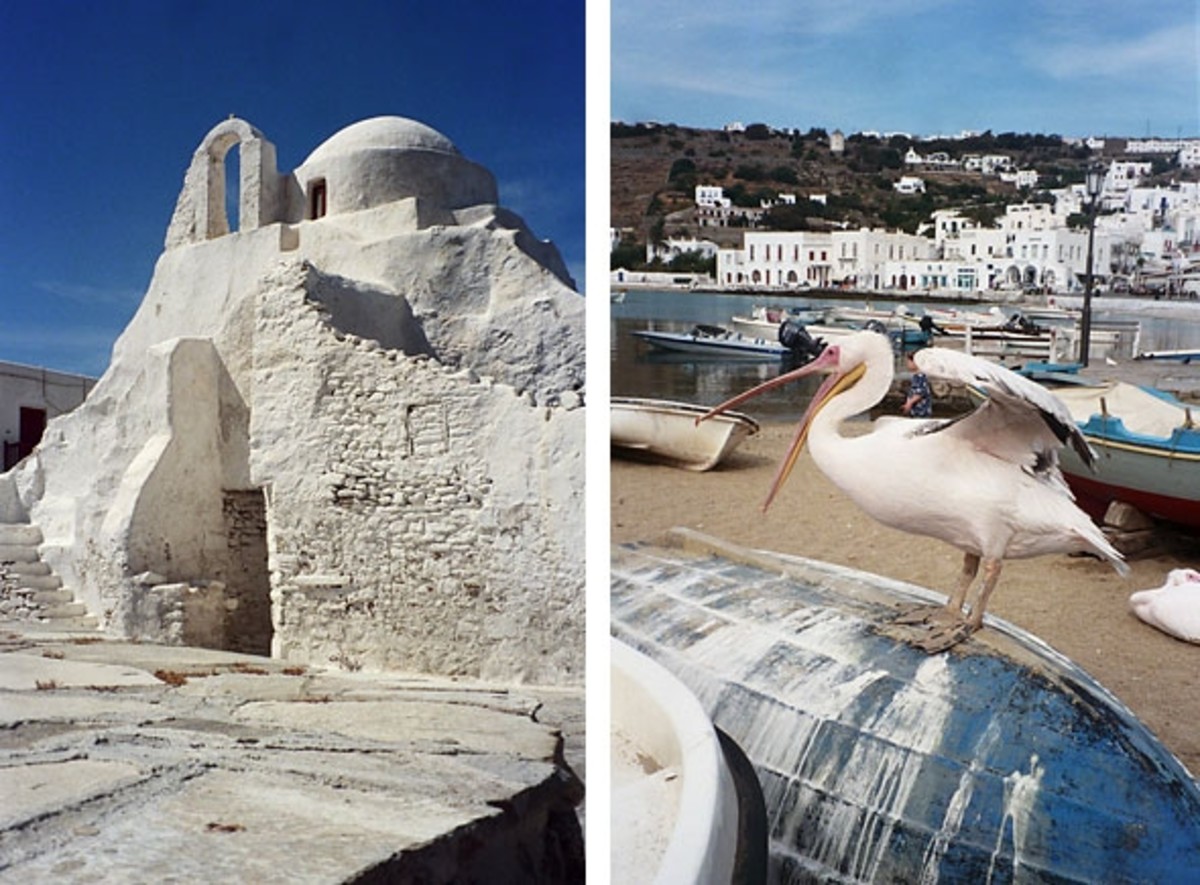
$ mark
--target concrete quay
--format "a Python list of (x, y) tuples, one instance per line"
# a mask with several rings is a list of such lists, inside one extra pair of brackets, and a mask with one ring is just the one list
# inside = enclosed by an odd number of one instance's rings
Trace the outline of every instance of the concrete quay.
[(575, 882), (583, 880), (583, 842), (577, 807), (582, 798), (583, 690), (501, 686), (424, 675), (347, 673), (292, 666), (286, 662), (244, 654), (114, 641), (92, 631), (69, 631), (16, 621), (0, 623), (0, 882), (116, 882)]

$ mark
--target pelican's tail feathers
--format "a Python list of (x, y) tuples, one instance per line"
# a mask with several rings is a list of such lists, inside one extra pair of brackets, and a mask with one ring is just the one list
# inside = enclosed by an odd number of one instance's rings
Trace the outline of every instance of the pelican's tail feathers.
[(1089, 531), (1079, 532), (1080, 538), (1096, 553), (1108, 561), (1121, 577), (1129, 577), (1130, 569), (1126, 562), (1123, 554), (1115, 548), (1106, 535), (1092, 523)]

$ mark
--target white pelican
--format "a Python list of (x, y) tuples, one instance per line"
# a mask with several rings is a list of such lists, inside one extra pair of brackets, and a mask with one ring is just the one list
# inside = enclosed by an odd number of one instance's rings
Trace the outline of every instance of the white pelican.
[[(962, 574), (945, 607), (906, 621), (930, 624), (928, 636), (916, 644), (930, 653), (945, 650), (980, 628), (988, 600), (998, 581), (1003, 560), (1088, 550), (1105, 558), (1123, 575), (1128, 572), (1121, 555), (1085, 513), (1078, 508), (1058, 468), (1058, 448), (1069, 442), (1090, 467), (1095, 456), (1064, 406), (1046, 389), (1000, 366), (956, 351), (930, 347), (914, 354), (918, 368), (930, 376), (960, 381), (985, 389), (989, 397), (969, 415), (951, 419), (881, 418), (867, 435), (845, 437), (838, 432), (841, 423), (879, 403), (892, 385), (894, 356), (888, 338), (868, 330), (840, 339), (807, 365), (775, 378), (711, 410), (710, 416), (729, 409), (762, 392), (817, 372), (828, 374), (804, 416), (764, 504), (765, 511), (791, 471), (807, 437), (814, 462), (831, 481), (874, 519), (893, 528), (942, 540), (964, 551)], [(982, 561), (983, 579), (966, 611), (964, 607)]]
[(1194, 643), (1200, 643), (1200, 572), (1192, 569), (1175, 569), (1170, 572), (1164, 585), (1159, 588), (1137, 592), (1130, 597), (1131, 608), (1141, 620), (1177, 638)]

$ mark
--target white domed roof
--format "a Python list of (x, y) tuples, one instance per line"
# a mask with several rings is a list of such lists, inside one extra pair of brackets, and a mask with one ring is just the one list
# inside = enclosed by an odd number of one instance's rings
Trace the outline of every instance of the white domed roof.
[(457, 156), (459, 152), (453, 143), (443, 135), (429, 126), (411, 119), (397, 116), (381, 116), (360, 121), (340, 130), (315, 149), (304, 162), (304, 165), (328, 160), (339, 155), (347, 155), (364, 151), (402, 151), (406, 150), (429, 151)]

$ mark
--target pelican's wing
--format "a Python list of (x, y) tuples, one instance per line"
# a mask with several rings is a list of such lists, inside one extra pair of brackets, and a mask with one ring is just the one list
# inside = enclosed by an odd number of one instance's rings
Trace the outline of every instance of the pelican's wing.
[(1043, 386), (995, 363), (954, 350), (934, 347), (918, 351), (914, 356), (917, 366), (929, 375), (959, 382), (978, 388), (987, 394), (987, 400), (974, 412), (946, 430), (968, 436), (976, 446), (1013, 461), (1024, 462), (1032, 455), (1045, 456), (1060, 446), (1070, 444), (1089, 469), (1093, 468), (1096, 456), (1063, 403)]

